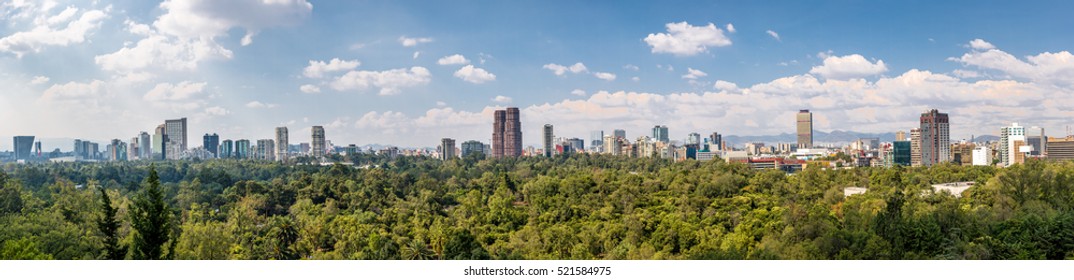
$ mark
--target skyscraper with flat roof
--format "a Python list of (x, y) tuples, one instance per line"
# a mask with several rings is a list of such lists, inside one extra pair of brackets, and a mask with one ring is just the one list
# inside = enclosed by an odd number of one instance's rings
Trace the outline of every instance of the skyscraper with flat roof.
[(187, 118), (179, 118), (181, 119), (166, 120), (164, 126), (164, 133), (165, 137), (164, 142), (165, 149), (167, 153), (166, 158), (175, 160), (180, 159), (182, 152), (188, 150), (187, 127)]
[(288, 151), (289, 146), (288, 133), (288, 127), (278, 127), (275, 129), (276, 161), (287, 161), (289, 156)]
[(522, 155), (522, 137), (519, 108), (514, 107), (510, 107), (505, 110), (498, 110), (494, 112), (493, 137), (492, 141), (493, 153), (493, 158), (504, 157), (516, 157)]
[(14, 136), (13, 141), (15, 156), (15, 160), (26, 160), (30, 159), (31, 153), (34, 143), (34, 136)]
[(940, 113), (935, 109), (931, 109), (921, 114), (920, 120), (921, 146), (922, 166), (931, 166), (943, 162), (949, 161), (951, 157), (950, 147), (949, 124), (948, 114), (944, 113)]
[(205, 134), (203, 137), (203, 148), (212, 154), (214, 158), (219, 158), (219, 136), (214, 133), (212, 134)]
[(809, 110), (803, 109), (796, 115), (797, 135), (798, 149), (809, 149), (813, 147), (813, 129), (812, 114)]
[(439, 151), (439, 155), (441, 160), (448, 160), (452, 159), (456, 157), (455, 152), (455, 140), (450, 138), (442, 138), (440, 147)]
[(917, 167), (922, 165), (921, 138), (921, 128), (914, 128), (910, 130), (911, 138), (910, 142), (911, 148), (910, 147), (911, 155), (911, 166)]
[(325, 132), (322, 126), (313, 126), (311, 130), (312, 132), (312, 144), (311, 155), (317, 157), (325, 156), (326, 150)]
[(223, 141), (222, 142), (220, 148), (220, 153), (219, 157), (222, 158), (231, 158), (235, 157), (234, 152), (234, 143), (232, 140), (228, 139)]
[(652, 137), (655, 141), (666, 142), (664, 143), (670, 142), (668, 128), (666, 125), (657, 125), (653, 127), (652, 132)]
[(554, 137), (553, 130), (553, 125), (549, 124), (545, 124), (543, 131), (543, 145), (544, 143), (543, 152), (545, 157), (550, 157), (554, 154), (554, 150), (553, 137)]
[(139, 139), (139, 158), (143, 160), (147, 160), (152, 159), (152, 155), (154, 151), (152, 146), (153, 140), (149, 133), (144, 131), (140, 132), (138, 137)]

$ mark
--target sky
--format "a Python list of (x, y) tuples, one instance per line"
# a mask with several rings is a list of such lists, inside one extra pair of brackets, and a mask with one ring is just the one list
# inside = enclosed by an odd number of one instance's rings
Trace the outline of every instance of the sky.
[[(950, 115), (952, 139), (991, 134), (1011, 123), (1043, 127), (1050, 136), (1064, 136), (1074, 116), (1074, 38), (1062, 30), (1074, 25), (1074, 1), (1053, 1), (416, 1), (199, 0), (41, 1), (5, 0), (0, 5), (0, 139), (29, 134), (39, 138), (130, 139), (142, 131), (150, 132), (166, 119), (188, 118), (191, 147), (200, 145), (203, 133), (218, 133), (222, 139), (272, 139), (275, 126), (289, 127), (291, 143), (309, 142), (311, 125), (325, 125), (327, 139), (338, 145), (390, 144), (405, 147), (435, 147), (441, 138), (490, 142), (493, 110), (511, 106), (521, 108), (524, 145), (538, 146), (543, 124), (554, 124), (556, 136), (589, 138), (593, 130), (625, 129), (630, 139), (649, 134), (653, 125), (667, 125), (672, 139), (683, 139), (691, 132), (747, 136), (792, 133), (799, 108), (813, 111), (816, 131), (844, 130), (873, 133), (903, 131), (917, 126), (920, 113), (932, 107)], [(0, 150), (10, 150), (11, 141), (0, 140)]]

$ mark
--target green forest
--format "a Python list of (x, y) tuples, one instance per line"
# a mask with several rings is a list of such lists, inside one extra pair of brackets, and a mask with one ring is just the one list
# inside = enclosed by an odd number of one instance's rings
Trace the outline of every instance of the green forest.
[[(1033, 161), (1007, 168), (943, 164), (927, 168), (881, 168), (825, 169), (810, 167), (791, 175), (778, 170), (753, 170), (743, 164), (634, 158), (582, 154), (550, 158), (530, 157), (491, 160), (473, 156), (447, 161), (424, 157), (383, 157), (364, 155), (344, 159), (350, 163), (326, 166), (231, 160), (96, 163), (6, 164), (0, 173), (0, 259), (402, 259), (847, 259), (1074, 259), (1074, 162)], [(960, 197), (932, 191), (931, 184), (959, 181), (977, 182)], [(867, 193), (844, 197), (845, 187), (867, 187)]]

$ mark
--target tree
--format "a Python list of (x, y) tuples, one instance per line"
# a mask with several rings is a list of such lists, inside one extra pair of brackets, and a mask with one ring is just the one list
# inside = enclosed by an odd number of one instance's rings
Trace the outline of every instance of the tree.
[(100, 204), (101, 215), (97, 221), (98, 228), (104, 237), (104, 258), (112, 260), (120, 260), (125, 258), (126, 252), (125, 246), (120, 246), (118, 243), (119, 240), (117, 231), (119, 227), (119, 221), (116, 220), (116, 215), (117, 209), (112, 206), (111, 200), (103, 187), (98, 188), (101, 197)]
[(161, 190), (159, 177), (154, 166), (150, 166), (149, 174), (145, 181), (146, 187), (135, 199), (131, 214), (131, 224), (136, 233), (133, 243), (134, 257), (138, 259), (158, 260), (164, 257), (163, 246), (169, 241), (172, 223), (170, 209), (165, 203), (163, 194)]

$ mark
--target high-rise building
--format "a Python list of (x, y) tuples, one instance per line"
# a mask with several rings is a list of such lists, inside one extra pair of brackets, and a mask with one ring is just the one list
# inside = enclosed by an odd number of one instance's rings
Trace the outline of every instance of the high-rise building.
[(1015, 145), (1015, 141), (1020, 141), (1025, 142), (1025, 128), (1017, 124), (1019, 123), (1014, 123), (1008, 127), (1002, 127), (1000, 131), (1000, 139), (998, 152), (1000, 161), (1004, 166), (1009, 166), (1015, 162), (1015, 158), (1019, 151), (1019, 146)]
[(32, 149), (34, 144), (34, 140), (35, 136), (14, 136), (13, 139), (15, 158), (17, 160), (26, 160), (30, 159)]
[(448, 160), (452, 159), (456, 157), (455, 150), (455, 140), (450, 138), (441, 138), (441, 144), (439, 148), (439, 155), (441, 160)]
[(900, 131), (902, 130), (895, 132), (895, 141), (906, 141), (906, 135), (905, 131)]
[(992, 151), (986, 146), (978, 146), (972, 150), (972, 165), (979, 166), (985, 166), (992, 165)]
[(148, 132), (144, 131), (140, 132), (138, 137), (139, 139), (139, 158), (143, 160), (148, 160), (152, 159), (152, 156), (154, 152), (153, 147), (153, 139)]
[(698, 147), (701, 143), (701, 139), (700, 134), (695, 132), (692, 132), (688, 134), (688, 135), (686, 143), (688, 145), (698, 145)]
[(219, 158), (219, 136), (214, 133), (212, 134), (205, 134), (203, 137), (203, 148), (212, 154), (212, 158)]
[(262, 160), (275, 161), (275, 156), (276, 150), (274, 141), (271, 139), (261, 139), (257, 140), (256, 155), (256, 159)]
[(722, 143), (723, 142), (722, 135), (717, 132), (712, 132), (714, 133), (710, 134), (709, 140), (710, 144), (709, 149), (711, 151), (719, 151), (723, 150)]
[(972, 165), (973, 161), (973, 151), (976, 147), (976, 145), (972, 143), (956, 143), (951, 145), (951, 162), (958, 165)]
[(914, 128), (910, 130), (911, 138), (910, 142), (911, 144), (911, 166), (917, 167), (922, 165), (921, 139), (921, 130), (918, 128)]
[(813, 147), (813, 128), (812, 113), (808, 110), (800, 110), (796, 116), (797, 134), (798, 149), (809, 149)]
[(621, 144), (625, 139), (617, 137), (613, 135), (605, 135), (603, 141), (603, 154), (620, 155), (621, 153)]
[(1030, 151), (1029, 156), (1038, 157), (1045, 156), (1047, 142), (1047, 138), (1042, 127), (1038, 127), (1034, 126), (1027, 129), (1026, 134), (1026, 145), (1031, 146), (1032, 150)]
[(325, 155), (326, 151), (325, 131), (322, 126), (313, 126), (311, 130), (312, 130), (312, 144), (311, 155), (315, 157), (320, 157)]
[(250, 141), (246, 139), (240, 139), (235, 142), (235, 157), (241, 159), (246, 159), (250, 158)]
[(950, 150), (949, 121), (948, 114), (944, 113), (940, 113), (935, 109), (931, 109), (921, 114), (920, 121), (921, 144), (922, 166), (930, 166), (950, 160)]
[(276, 151), (275, 149), (276, 156), (276, 160), (281, 161), (287, 161), (289, 156), (288, 151), (289, 147), (288, 132), (288, 127), (277, 127), (275, 130), (275, 137)]
[(626, 139), (626, 134), (625, 130), (621, 129), (615, 129), (613, 132), (613, 136), (617, 138), (624, 139)]
[(164, 146), (166, 141), (165, 129), (165, 125), (161, 124), (155, 128), (154, 133), (152, 137), (152, 141), (153, 159), (166, 159), (167, 153)]
[(139, 141), (139, 137), (133, 137), (129, 143), (127, 149), (127, 156), (128, 160), (134, 160), (139, 158), (141, 154), (140, 151), (142, 149), (141, 144)]
[(1074, 136), (1068, 136), (1064, 138), (1049, 137), (1047, 142), (1046, 149), (1047, 158), (1050, 160), (1074, 160)]
[(656, 141), (666, 142), (670, 142), (668, 128), (666, 125), (655, 125), (652, 130), (652, 139)]
[(34, 152), (33, 152), (36, 157), (40, 157), (42, 156), (42, 152), (41, 143), (42, 142), (38, 141), (34, 143)]
[(498, 110), (494, 112), (493, 137), (492, 141), (493, 153), (493, 158), (504, 157), (516, 157), (522, 155), (522, 137), (519, 108), (514, 107), (510, 107), (505, 110)]
[(235, 157), (234, 153), (235, 149), (234, 143), (232, 140), (228, 139), (223, 141), (222, 142), (220, 148), (220, 153), (219, 157), (222, 158), (231, 158)]
[(465, 157), (466, 156), (472, 153), (479, 153), (484, 154), (484, 147), (485, 145), (481, 142), (474, 140), (469, 140), (471, 141), (466, 141), (461, 144), (461, 156)]
[(591, 134), (590, 149), (595, 152), (600, 152), (601, 149), (603, 145), (603, 142), (604, 134), (602, 130), (598, 130), (596, 131), (592, 131)]
[(905, 166), (912, 166), (912, 146), (911, 141), (895, 141), (892, 146), (892, 150), (893, 164)]
[(187, 118), (179, 118), (181, 119), (166, 120), (164, 126), (164, 144), (167, 155), (166, 158), (175, 160), (180, 159), (182, 152), (187, 150), (188, 146), (187, 131)]
[(565, 145), (564, 146), (564, 153), (580, 152), (585, 150), (584, 144), (584, 140), (577, 138), (569, 138), (564, 141)]
[(108, 147), (109, 153), (109, 159), (113, 161), (127, 161), (127, 145), (122, 141), (118, 139), (113, 139)]
[(543, 152), (544, 156), (551, 157), (554, 153), (554, 148), (553, 139), (554, 135), (553, 129), (553, 125), (549, 124), (545, 124), (543, 130), (543, 145), (544, 143)]

